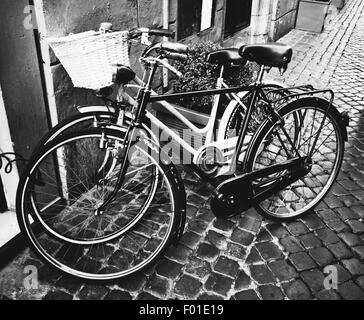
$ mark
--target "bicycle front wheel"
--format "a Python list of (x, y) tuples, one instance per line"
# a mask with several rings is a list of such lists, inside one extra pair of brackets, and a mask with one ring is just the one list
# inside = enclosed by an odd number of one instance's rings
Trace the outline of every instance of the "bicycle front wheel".
[[(310, 98), (305, 98), (293, 102), (283, 107), (279, 112), (283, 120), (283, 125), (276, 126), (267, 121), (258, 132), (247, 154), (246, 168), (247, 172), (258, 170), (298, 157), (307, 157), (312, 166), (310, 172), (302, 178), (283, 189), (274, 193), (273, 195), (256, 206), (258, 211), (271, 218), (282, 219), (296, 218), (305, 214), (315, 207), (325, 196), (332, 186), (340, 170), (344, 152), (344, 139), (341, 128), (339, 112), (325, 100)], [(288, 172), (282, 172), (252, 182), (253, 193), (259, 192), (259, 188), (267, 186), (281, 177)], [(299, 124), (295, 119), (300, 118)]]
[[(18, 188), (17, 203), (17, 212), (20, 228), (28, 237), (32, 246), (48, 263), (62, 271), (81, 278), (99, 280), (108, 280), (123, 277), (143, 269), (151, 264), (168, 246), (178, 224), (175, 216), (176, 208), (175, 181), (164, 165), (153, 156), (149, 146), (142, 142), (135, 144), (128, 155), (129, 163), (126, 176), (121, 186), (116, 186), (117, 178), (123, 159), (123, 138), (118, 131), (97, 129), (92, 129), (84, 132), (65, 136), (53, 142), (31, 163)], [(119, 192), (102, 213), (97, 212), (100, 206), (116, 187)]]

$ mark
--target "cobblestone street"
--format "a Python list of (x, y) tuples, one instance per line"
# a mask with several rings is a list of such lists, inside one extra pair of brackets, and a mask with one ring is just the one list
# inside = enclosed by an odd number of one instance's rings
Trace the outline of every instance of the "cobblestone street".
[[(309, 215), (297, 221), (283, 224), (263, 219), (253, 208), (237, 218), (225, 221), (216, 219), (209, 208), (209, 190), (188, 172), (183, 173), (188, 199), (186, 230), (178, 247), (171, 247), (165, 258), (145, 274), (140, 274), (131, 279), (123, 280), (107, 285), (84, 284), (57, 273), (45, 266), (27, 249), (0, 272), (0, 295), (13, 299), (118, 299), (123, 300), (140, 299), (246, 300), (319, 299), (364, 299), (364, 0), (349, 0), (344, 8), (335, 15), (323, 33), (317, 34), (294, 30), (280, 40), (294, 47), (294, 58), (285, 76), (281, 78), (275, 70), (269, 76), (292, 85), (312, 83), (317, 88), (331, 88), (335, 93), (335, 103), (341, 111), (349, 111), (351, 120), (343, 167), (336, 184), (324, 201)], [(29, 265), (38, 266), (40, 285), (38, 290), (25, 290), (24, 285), (24, 268)], [(339, 290), (324, 290), (325, 270), (326, 266), (336, 266), (339, 273)]]

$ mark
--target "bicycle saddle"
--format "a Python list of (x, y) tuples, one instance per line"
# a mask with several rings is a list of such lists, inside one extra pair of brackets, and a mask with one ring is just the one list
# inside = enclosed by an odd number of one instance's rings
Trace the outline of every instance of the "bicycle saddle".
[(248, 45), (242, 46), (239, 50), (239, 54), (246, 60), (258, 63), (260, 65), (271, 67), (276, 67), (286, 69), (288, 65), (292, 58), (293, 51), (291, 47), (287, 45), (279, 43), (268, 43), (264, 44), (260, 44)]
[(118, 65), (116, 68), (115, 72), (114, 72), (112, 81), (117, 84), (122, 85), (126, 84), (130, 81), (134, 79), (136, 75), (130, 68), (122, 65)]
[(217, 50), (207, 54), (206, 58), (206, 62), (214, 64), (223, 65), (227, 65), (231, 64), (238, 65), (245, 65), (247, 61), (243, 57), (239, 55), (239, 50), (234, 48), (230, 48), (232, 49), (223, 49)]

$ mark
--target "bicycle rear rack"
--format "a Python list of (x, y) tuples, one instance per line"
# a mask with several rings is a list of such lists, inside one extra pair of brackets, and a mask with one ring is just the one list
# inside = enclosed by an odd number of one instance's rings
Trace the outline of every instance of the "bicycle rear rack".
[(268, 95), (271, 93), (283, 93), (284, 97), (271, 101), (272, 104), (280, 103), (281, 101), (287, 103), (291, 100), (297, 99), (305, 96), (309, 97), (313, 97), (317, 95), (321, 95), (321, 97), (322, 98), (327, 99), (326, 97), (322, 97), (322, 96), (327, 95), (329, 95), (329, 99), (330, 104), (329, 109), (333, 104), (335, 95), (332, 89), (316, 89), (311, 85), (302, 85), (300, 86), (295, 86), (287, 88), (282, 88), (271, 90), (266, 94)]
[[(303, 97), (315, 97), (323, 99), (329, 102), (329, 105), (325, 114), (324, 119), (325, 120), (331, 108), (334, 104), (335, 95), (332, 89), (316, 89), (311, 85), (302, 85), (300, 86), (292, 86), (294, 87), (275, 89), (267, 92), (267, 96), (270, 93), (283, 93), (284, 97), (271, 101), (273, 105), (281, 103), (286, 104)], [(342, 131), (345, 137), (345, 141), (348, 141), (348, 137), (346, 128), (349, 126), (350, 120), (349, 116), (348, 111), (343, 111), (340, 113), (341, 117), (341, 125)]]

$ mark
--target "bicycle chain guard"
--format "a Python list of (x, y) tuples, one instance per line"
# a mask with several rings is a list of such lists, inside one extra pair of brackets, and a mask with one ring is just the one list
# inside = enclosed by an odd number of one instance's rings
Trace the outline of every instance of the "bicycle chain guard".
[[(247, 210), (256, 204), (268, 198), (278, 191), (283, 189), (308, 174), (312, 168), (312, 164), (307, 157), (303, 157), (289, 160), (281, 164), (274, 165), (260, 170), (251, 172), (241, 176), (230, 179), (221, 184), (216, 190), (216, 195), (211, 199), (210, 206), (215, 216), (219, 218), (228, 219), (238, 215)], [(253, 182), (259, 179), (266, 178), (277, 173), (278, 176), (263, 183), (262, 188), (257, 189), (255, 184), (253, 191)]]

